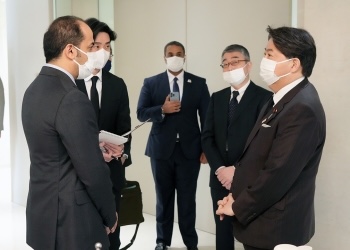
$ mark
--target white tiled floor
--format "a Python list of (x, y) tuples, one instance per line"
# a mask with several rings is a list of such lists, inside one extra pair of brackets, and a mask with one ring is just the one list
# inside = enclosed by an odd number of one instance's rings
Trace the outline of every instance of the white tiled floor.
[[(25, 207), (14, 204), (10, 202), (10, 168), (5, 168), (1, 167), (0, 170), (0, 249), (13, 250), (27, 250), (31, 249), (25, 242), (25, 236), (26, 232), (25, 223)], [(147, 249), (154, 250), (156, 235), (155, 217), (147, 214), (144, 214), (145, 222), (140, 225), (138, 234), (133, 246), (128, 249), (136, 249), (140, 250)], [(215, 250), (215, 235), (199, 231), (198, 230), (199, 240), (199, 250)], [(168, 249), (186, 250), (181, 238), (177, 223), (175, 223), (174, 228), (172, 247)], [(122, 246), (126, 245), (130, 240), (134, 232), (135, 226), (126, 226), (121, 228), (121, 234)]]
[[(25, 207), (14, 204), (10, 200), (11, 195), (10, 190), (11, 183), (10, 180), (11, 173), (9, 167), (0, 167), (0, 249), (13, 250), (28, 250), (32, 249), (25, 243), (26, 232), (25, 223)], [(133, 250), (153, 250), (155, 246), (156, 232), (156, 226), (155, 217), (144, 213), (145, 222), (140, 225), (137, 237), (133, 245), (128, 249)], [(199, 244), (198, 246), (199, 250), (215, 250), (215, 235), (197, 230), (199, 238)], [(171, 249), (170, 247), (169, 250), (186, 250), (181, 237), (177, 223), (175, 222)], [(122, 246), (128, 244), (135, 230), (135, 226), (126, 226), (121, 228), (121, 236)], [(242, 250), (241, 246), (238, 242), (236, 245), (236, 250)]]

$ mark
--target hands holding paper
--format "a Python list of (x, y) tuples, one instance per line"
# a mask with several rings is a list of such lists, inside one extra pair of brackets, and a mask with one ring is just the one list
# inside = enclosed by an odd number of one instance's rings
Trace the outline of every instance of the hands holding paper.
[(218, 204), (218, 209), (216, 210), (216, 214), (220, 216), (220, 220), (223, 220), (225, 215), (232, 216), (234, 215), (234, 213), (232, 209), (232, 205), (234, 202), (234, 200), (232, 196), (232, 193), (229, 193), (229, 195), (225, 197), (221, 200), (219, 200), (217, 204)]
[(110, 143), (104, 142), (100, 142), (100, 144), (99, 145), (103, 154), (104, 160), (107, 162), (109, 162), (114, 159), (121, 157), (124, 151), (124, 144), (118, 145), (117, 145)]

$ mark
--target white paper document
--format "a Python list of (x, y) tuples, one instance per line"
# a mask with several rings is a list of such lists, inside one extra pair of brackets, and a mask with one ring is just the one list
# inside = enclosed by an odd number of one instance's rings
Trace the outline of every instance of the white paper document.
[(99, 142), (104, 142), (111, 143), (116, 145), (120, 145), (126, 143), (128, 140), (128, 138), (111, 133), (103, 130), (101, 130), (99, 136)]

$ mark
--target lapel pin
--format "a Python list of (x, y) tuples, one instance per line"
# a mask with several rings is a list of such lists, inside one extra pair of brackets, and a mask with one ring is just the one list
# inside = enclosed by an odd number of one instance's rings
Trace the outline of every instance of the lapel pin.
[(188, 79), (187, 82), (190, 83), (192, 82), (191, 79)]

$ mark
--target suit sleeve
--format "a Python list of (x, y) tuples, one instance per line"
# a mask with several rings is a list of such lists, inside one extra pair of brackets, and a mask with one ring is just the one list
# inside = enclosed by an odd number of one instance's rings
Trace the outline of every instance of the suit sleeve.
[[(118, 114), (117, 121), (117, 134), (121, 135), (131, 130), (131, 120), (130, 113), (129, 98), (128, 94), (127, 87), (124, 81), (121, 79), (122, 82), (121, 99), (119, 107), (120, 110), (116, 113)], [(124, 145), (124, 151), (129, 157), (124, 163), (124, 167), (131, 165), (131, 141), (132, 137), (130, 133), (129, 139)]]
[(201, 100), (198, 112), (199, 114), (201, 125), (201, 131), (203, 131), (206, 118), (208, 107), (210, 100), (210, 96), (209, 92), (208, 87), (205, 80), (204, 79), (203, 88), (202, 86)]
[(149, 78), (144, 80), (144, 83), (141, 89), (137, 107), (137, 117), (139, 121), (143, 122), (150, 118), (151, 118), (152, 122), (161, 122), (163, 121), (163, 117), (161, 111), (162, 104), (153, 106), (152, 99), (152, 91), (151, 86), (152, 82)]
[(99, 150), (98, 134), (99, 132), (91, 104), (84, 94), (77, 90), (68, 93), (63, 99), (58, 111), (56, 119), (56, 128), (67, 151), (70, 157), (78, 178), (85, 186), (88, 194), (98, 211), (105, 225), (111, 228), (116, 221), (116, 210), (110, 177), (109, 168), (105, 163), (100, 148)]
[(215, 125), (214, 116), (215, 109), (214, 105), (214, 101), (215, 95), (213, 94), (210, 100), (210, 101), (206, 117), (205, 125), (203, 130), (202, 133), (202, 147), (208, 161), (210, 167), (215, 171), (221, 166), (225, 165), (224, 161), (221, 157), (215, 142), (215, 138), (214, 123)]
[(300, 176), (318, 147), (322, 138), (321, 133), (322, 129), (316, 114), (307, 106), (300, 104), (289, 109), (275, 126), (278, 126), (268, 157), (264, 164), (264, 168), (260, 170), (259, 174), (251, 186), (244, 189), (238, 196), (232, 206), (235, 215), (242, 224), (246, 225), (283, 198)]

